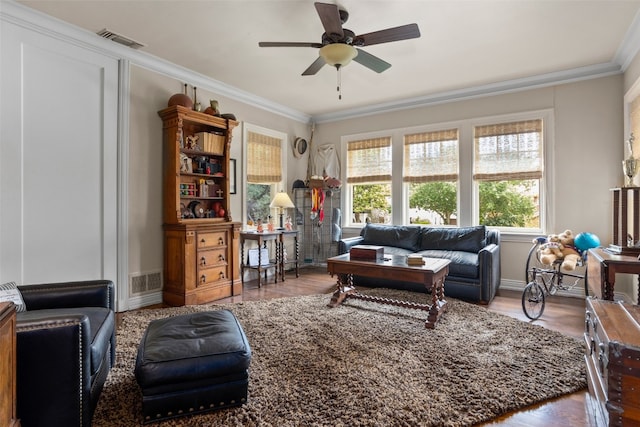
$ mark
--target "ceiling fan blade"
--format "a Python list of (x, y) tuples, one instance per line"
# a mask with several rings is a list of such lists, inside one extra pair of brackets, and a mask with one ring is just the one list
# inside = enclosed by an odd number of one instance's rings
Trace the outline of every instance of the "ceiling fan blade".
[(259, 42), (259, 47), (313, 47), (318, 48), (322, 47), (322, 43), (308, 42)]
[(318, 56), (318, 57), (302, 74), (303, 76), (308, 75), (315, 75), (325, 64), (325, 60), (321, 56)]
[(384, 43), (403, 40), (420, 37), (420, 32), (417, 24), (413, 23), (402, 26), (387, 29), (359, 35), (354, 38), (353, 44), (357, 46), (368, 46), (376, 44)]
[(320, 19), (327, 35), (337, 34), (341, 39), (344, 35), (342, 27), (342, 22), (340, 16), (339, 10), (337, 5), (317, 2), (314, 4)]
[(391, 67), (391, 64), (363, 50), (357, 49), (358, 53), (356, 57), (353, 58), (353, 61), (357, 62), (366, 67), (378, 73), (380, 73), (386, 70)]

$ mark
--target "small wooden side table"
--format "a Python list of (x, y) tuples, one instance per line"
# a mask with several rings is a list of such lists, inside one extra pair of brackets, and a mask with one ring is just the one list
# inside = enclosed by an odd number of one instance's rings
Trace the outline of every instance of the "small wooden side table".
[[(264, 280), (266, 285), (267, 279), (267, 272), (269, 268), (275, 268), (275, 282), (277, 282), (280, 265), (279, 257), (280, 243), (282, 233), (280, 231), (268, 232), (269, 231), (262, 232), (244, 231), (240, 233), (240, 245), (241, 277), (242, 284), (244, 285), (244, 273), (245, 269), (253, 269), (258, 271), (258, 286), (262, 287), (262, 281), (261, 276), (263, 270), (264, 272)], [(256, 241), (258, 249), (258, 263), (254, 266), (245, 263), (245, 241)], [(273, 241), (276, 246), (276, 252), (274, 260), (269, 259), (268, 262), (263, 264), (261, 249), (267, 249), (267, 241)]]
[[(592, 294), (604, 300), (614, 300), (615, 275), (623, 273), (638, 275), (639, 281), (640, 279), (640, 261), (634, 256), (613, 254), (602, 248), (589, 249), (587, 256), (587, 282)], [(640, 293), (639, 291), (637, 304), (640, 304)], [(640, 292), (640, 282), (638, 284)]]

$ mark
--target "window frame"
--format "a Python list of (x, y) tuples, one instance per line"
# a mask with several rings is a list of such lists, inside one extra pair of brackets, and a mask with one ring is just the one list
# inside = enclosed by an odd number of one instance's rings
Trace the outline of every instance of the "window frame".
[[(245, 122), (243, 122), (242, 131), (242, 169), (241, 178), (242, 192), (241, 213), (242, 217), (241, 222), (245, 227), (247, 220), (247, 184), (248, 186), (247, 173), (248, 133), (252, 132), (281, 140), (281, 182), (270, 184), (271, 201), (278, 191), (286, 191), (287, 175), (287, 158), (288, 136), (286, 133)], [(273, 208), (271, 214), (275, 219)]]
[(345, 214), (342, 215), (343, 227), (350, 227), (359, 228), (365, 225), (361, 222), (353, 222), (352, 218), (353, 208), (353, 185), (378, 184), (382, 182), (376, 181), (368, 182), (348, 183), (348, 146), (350, 142), (369, 139), (386, 138), (390, 138), (391, 156), (391, 172), (392, 176), (389, 184), (391, 187), (391, 202), (392, 210), (391, 223), (394, 223), (395, 216), (393, 207), (394, 203), (394, 185), (393, 168), (394, 160), (397, 156), (394, 137), (391, 131), (378, 131), (359, 134), (348, 135), (341, 138), (341, 154), (344, 164), (341, 172), (343, 185), (343, 204)]
[[(474, 126), (478, 126), (515, 121), (543, 119), (543, 175), (540, 185), (540, 229), (505, 227), (498, 227), (504, 234), (525, 236), (547, 234), (546, 230), (553, 230), (555, 225), (555, 215), (550, 203), (555, 197), (553, 186), (554, 178), (554, 136), (554, 110), (550, 108), (521, 112), (469, 118), (451, 121), (347, 135), (341, 136), (341, 159), (347, 159), (347, 141), (387, 136), (391, 135), (392, 147), (392, 157), (394, 165), (400, 164), (404, 169), (404, 135), (409, 134), (457, 128), (459, 141), (458, 209), (457, 227), (478, 225), (479, 219), (479, 203), (478, 185), (473, 179)], [(408, 185), (403, 182), (403, 174), (396, 173), (392, 177), (391, 189), (392, 224), (409, 224)], [(343, 206), (346, 212), (352, 210), (352, 196), (350, 187), (346, 184), (343, 193)], [(362, 223), (351, 223), (351, 218), (343, 214), (343, 227), (357, 229), (361, 227)], [(347, 167), (342, 167), (342, 181), (346, 183)]]
[[(549, 201), (554, 200), (552, 183), (553, 177), (554, 130), (553, 113), (551, 109), (533, 111), (486, 117), (470, 120), (469, 125), (471, 157), (471, 175), (473, 175), (473, 151), (475, 147), (474, 130), (476, 126), (485, 126), (495, 124), (533, 120), (542, 120), (542, 147), (543, 153), (542, 176), (540, 180), (540, 191), (539, 206), (540, 224), (539, 228), (511, 227), (492, 227), (505, 233), (514, 234), (547, 234), (545, 230), (553, 230), (555, 221)], [(472, 178), (472, 211), (473, 225), (477, 225), (479, 221), (479, 182)]]

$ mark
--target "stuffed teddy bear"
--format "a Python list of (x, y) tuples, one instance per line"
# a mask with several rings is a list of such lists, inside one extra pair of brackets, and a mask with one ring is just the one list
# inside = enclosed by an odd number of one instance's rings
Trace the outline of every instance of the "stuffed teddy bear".
[[(539, 258), (542, 264), (547, 265), (551, 265), (557, 260), (563, 258), (562, 245), (557, 234), (551, 234), (546, 238), (546, 242), (541, 245), (539, 249)], [(533, 243), (536, 243), (535, 239)]]
[(541, 245), (539, 249), (540, 261), (545, 265), (551, 265), (558, 260), (562, 260), (561, 269), (568, 271), (574, 271), (581, 256), (574, 246), (574, 236), (571, 230), (568, 229), (559, 234), (552, 234), (547, 237), (546, 242)]
[(572, 271), (576, 269), (577, 264), (581, 257), (581, 256), (574, 246), (574, 236), (571, 230), (568, 229), (558, 235), (559, 242), (562, 246), (563, 261), (561, 267), (563, 269), (568, 271)]

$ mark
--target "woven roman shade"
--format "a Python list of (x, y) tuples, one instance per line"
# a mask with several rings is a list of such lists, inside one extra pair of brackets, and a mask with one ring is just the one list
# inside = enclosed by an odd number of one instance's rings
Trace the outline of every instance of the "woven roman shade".
[(541, 179), (543, 174), (543, 120), (527, 120), (515, 122), (474, 127), (474, 179), (488, 181), (522, 180)]
[(250, 183), (259, 183), (263, 184), (278, 183), (282, 180), (282, 175), (281, 152), (282, 142), (280, 139), (249, 131), (247, 134), (247, 181)]
[(348, 172), (347, 183), (365, 183), (391, 181), (392, 175), (392, 162), (391, 137), (382, 137), (353, 141), (349, 141), (347, 147), (347, 174)]
[(443, 181), (458, 181), (458, 129), (444, 130), (410, 134), (404, 136), (404, 174), (403, 181), (417, 183)]

